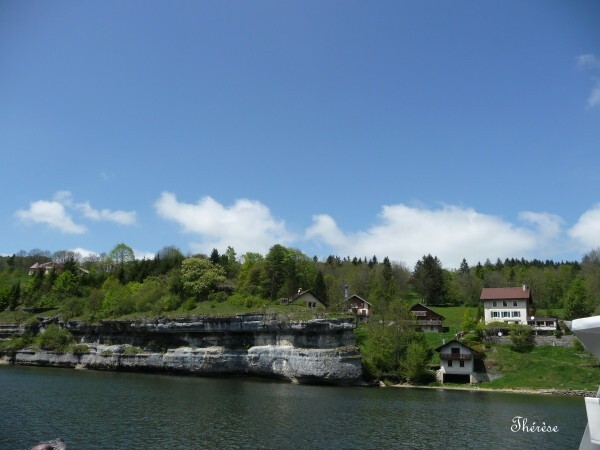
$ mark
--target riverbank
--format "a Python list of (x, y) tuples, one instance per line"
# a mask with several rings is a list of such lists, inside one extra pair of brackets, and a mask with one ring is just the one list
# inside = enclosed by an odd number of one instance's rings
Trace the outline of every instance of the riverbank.
[(526, 388), (520, 389), (498, 388), (488, 388), (477, 385), (453, 386), (421, 386), (402, 383), (401, 384), (387, 385), (384, 387), (415, 389), (425, 389), (444, 390), (461, 391), (484, 392), (519, 394), (553, 395), (563, 396), (596, 397), (597, 391), (562, 389), (532, 389)]

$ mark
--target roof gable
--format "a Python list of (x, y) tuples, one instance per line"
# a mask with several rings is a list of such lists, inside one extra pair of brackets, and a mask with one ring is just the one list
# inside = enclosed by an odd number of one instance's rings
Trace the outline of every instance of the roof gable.
[(351, 301), (353, 299), (358, 299), (358, 300), (368, 304), (372, 306), (372, 304), (366, 300), (356, 294), (351, 295), (346, 301), (347, 302)]
[(457, 345), (457, 344), (469, 350), (474, 354), (478, 354), (478, 352), (471, 347), (461, 342), (456, 339), (452, 339), (452, 340), (445, 343), (435, 349), (435, 351), (441, 352), (442, 349), (452, 345)]
[(483, 288), (481, 293), (480, 300), (500, 300), (523, 299), (531, 299), (531, 289), (527, 286), (525, 287), (494, 288)]
[(426, 306), (420, 303), (413, 305), (410, 309), (411, 313), (413, 311), (426, 311), (442, 319), (445, 319), (445, 317)]

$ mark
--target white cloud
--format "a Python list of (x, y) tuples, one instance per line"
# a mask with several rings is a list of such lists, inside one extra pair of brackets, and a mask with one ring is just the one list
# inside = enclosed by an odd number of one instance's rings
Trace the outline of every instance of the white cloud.
[(155, 253), (146, 251), (142, 251), (134, 249), (133, 250), (135, 259), (140, 260), (144, 259), (151, 260), (149, 259), (154, 259), (155, 255)]
[(262, 203), (246, 199), (236, 200), (232, 206), (224, 206), (207, 195), (194, 204), (178, 202), (174, 194), (167, 192), (163, 192), (155, 203), (155, 208), (159, 216), (180, 224), (184, 232), (198, 234), (203, 240), (199, 243), (192, 244), (195, 250), (207, 253), (213, 248), (224, 250), (229, 245), (233, 246), (239, 255), (249, 251), (266, 252), (273, 245), (277, 243), (285, 244), (294, 238), (287, 230), (284, 222), (276, 220), (271, 214), (270, 210)]
[(76, 247), (69, 250), (70, 251), (79, 255), (84, 259), (89, 258), (96, 258), (100, 256), (97, 252), (80, 247)]
[(577, 244), (582, 250), (587, 250), (598, 247), (600, 244), (600, 202), (582, 214), (576, 224), (568, 230), (568, 234)]
[(599, 79), (595, 79), (595, 85), (587, 100), (589, 106), (591, 107), (600, 106), (600, 81)]
[(25, 210), (18, 210), (15, 215), (22, 223), (35, 223), (47, 225), (64, 233), (77, 234), (81, 234), (85, 232), (86, 228), (73, 222), (72, 218), (67, 212), (63, 204), (57, 201), (50, 201), (41, 200), (30, 203), (29, 209)]
[(401, 204), (383, 207), (380, 216), (380, 223), (364, 231), (353, 233), (344, 233), (329, 215), (319, 215), (313, 217), (314, 224), (307, 230), (306, 238), (320, 240), (333, 247), (338, 254), (346, 256), (387, 256), (393, 260), (405, 262), (411, 266), (424, 255), (430, 253), (439, 257), (445, 267), (458, 267), (463, 257), (472, 264), (490, 258), (520, 257), (529, 255), (545, 247), (561, 234), (562, 219), (557, 216), (545, 213), (523, 212), (519, 219), (534, 227), (516, 226), (498, 217), (480, 213), (470, 208), (446, 205), (438, 209), (429, 209), (422, 207), (411, 207)]
[(109, 221), (124, 225), (132, 225), (136, 223), (136, 211), (130, 211), (114, 210), (105, 209), (99, 210), (92, 208), (89, 202), (85, 202), (74, 204), (74, 208), (75, 208), (81, 211), (86, 218), (96, 221)]
[(583, 54), (576, 57), (578, 67), (583, 68), (600, 68), (600, 59), (593, 54)]
[(15, 213), (16, 217), (23, 222), (28, 223), (38, 223), (45, 224), (66, 233), (71, 233), (80, 234), (85, 232), (86, 228), (82, 225), (75, 224), (67, 209), (74, 211), (79, 211), (85, 218), (96, 221), (108, 221), (125, 225), (132, 225), (136, 223), (136, 211), (111, 210), (107, 209), (97, 210), (92, 207), (89, 202), (75, 203), (73, 199), (73, 194), (69, 191), (58, 191), (53, 196), (52, 201), (40, 200), (31, 203), (28, 210), (20, 210)]
[[(600, 68), (600, 59), (593, 54), (581, 54), (576, 59), (578, 67), (590, 71), (597, 73)], [(588, 106), (591, 108), (598, 106), (600, 106), (600, 79), (593, 77), (594, 85), (590, 94), (587, 99)]]

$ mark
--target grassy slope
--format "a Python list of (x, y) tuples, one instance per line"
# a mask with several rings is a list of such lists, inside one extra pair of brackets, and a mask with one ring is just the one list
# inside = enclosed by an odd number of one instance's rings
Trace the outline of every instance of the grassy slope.
[(499, 345), (487, 351), (488, 362), (493, 361), (497, 362), (497, 371), (504, 374), (503, 378), (481, 385), (487, 388), (510, 388), (517, 389), (521, 388), (542, 389), (568, 389), (596, 391), (600, 382), (600, 364), (592, 354), (569, 347), (540, 346), (527, 353), (514, 352), (508, 345)]

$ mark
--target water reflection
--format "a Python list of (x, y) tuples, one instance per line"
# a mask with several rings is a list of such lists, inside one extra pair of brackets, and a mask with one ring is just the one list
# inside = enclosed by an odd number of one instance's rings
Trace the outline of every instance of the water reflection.
[[(0, 449), (27, 448), (38, 441), (62, 437), (72, 449), (99, 448), (324, 448), (370, 449), (389, 448), (475, 448), (482, 449), (508, 446), (516, 448), (577, 448), (586, 420), (583, 400), (579, 398), (457, 391), (299, 386), (283, 383), (240, 378), (220, 379), (32, 368), (0, 367), (0, 401), (3, 406), (0, 415)], [(518, 415), (540, 423), (558, 425), (560, 432), (552, 434), (511, 432), (512, 418)]]

